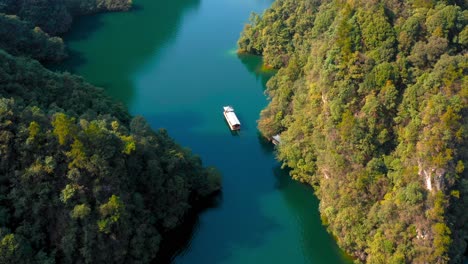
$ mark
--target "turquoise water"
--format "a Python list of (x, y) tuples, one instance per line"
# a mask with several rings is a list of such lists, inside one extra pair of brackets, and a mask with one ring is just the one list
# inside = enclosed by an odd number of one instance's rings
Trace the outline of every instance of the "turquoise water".
[[(189, 240), (173, 260), (177, 263), (345, 263), (344, 257), (334, 241), (321, 224), (318, 211), (318, 202), (310, 188), (291, 180), (275, 159), (272, 146), (261, 138), (256, 127), (256, 121), (262, 108), (266, 107), (265, 83), (273, 73), (261, 69), (261, 58), (247, 55), (240, 56), (236, 54), (236, 41), (251, 12), (261, 12), (272, 4), (271, 0), (187, 0), (169, 1), (135, 0), (135, 8), (131, 12), (104, 14), (79, 19), (65, 39), (72, 52), (69, 60), (63, 65), (64, 69), (83, 75), (87, 80), (106, 89), (107, 93), (126, 105), (132, 114), (145, 116), (153, 128), (166, 128), (179, 143), (190, 148), (201, 157), (206, 165), (216, 166), (223, 174), (223, 190), (216, 207), (206, 210), (190, 225)], [(233, 105), (242, 124), (242, 129), (239, 134), (232, 134), (223, 118), (222, 105)]]

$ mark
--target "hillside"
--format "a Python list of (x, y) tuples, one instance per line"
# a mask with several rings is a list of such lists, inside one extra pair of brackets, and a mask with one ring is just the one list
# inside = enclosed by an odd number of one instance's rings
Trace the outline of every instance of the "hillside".
[[(0, 263), (148, 263), (155, 259), (166, 234), (182, 222), (185, 214), (199, 201), (220, 189), (220, 177), (214, 169), (203, 167), (200, 158), (174, 142), (163, 128), (154, 132), (142, 117), (131, 117), (121, 104), (113, 102), (102, 90), (87, 83), (80, 77), (65, 73), (55, 73), (46, 69), (35, 59), (43, 61), (58, 61), (66, 55), (62, 39), (48, 35), (59, 32), (41, 28), (37, 16), (45, 17), (45, 7), (57, 8), (68, 1), (9, 1), (1, 0), (0, 9), (12, 11), (6, 14), (0, 14), (0, 36), (14, 36), (14, 38), (0, 38)], [(123, 1), (102, 1), (107, 6), (100, 6), (99, 1), (88, 1), (97, 3), (96, 10), (117, 9)], [(52, 17), (51, 21), (60, 24), (60, 18)], [(90, 13), (86, 8), (80, 14)]]
[(468, 13), (465, 1), (402, 1), (278, 0), (262, 15), (253, 14), (239, 41), (239, 51), (263, 56), (266, 64), (280, 70), (267, 84), (267, 92), (272, 102), (261, 113), (259, 128), (267, 138), (281, 133), (282, 143), (278, 149), (278, 158), (291, 168), (291, 176), (295, 179), (312, 185), (319, 199), (322, 219), (341, 247), (359, 261), (370, 263), (461, 263), (468, 242), (468, 174), (465, 168), (467, 163), (468, 95), (467, 75)]

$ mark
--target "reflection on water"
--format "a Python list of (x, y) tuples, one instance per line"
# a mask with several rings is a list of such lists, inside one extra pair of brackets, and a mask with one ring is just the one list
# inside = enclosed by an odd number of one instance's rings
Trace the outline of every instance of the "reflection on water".
[(238, 54), (237, 56), (242, 63), (248, 70), (250, 72), (258, 79), (260, 79), (263, 87), (266, 87), (266, 84), (269, 79), (276, 73), (276, 70), (267, 68), (264, 66), (263, 61), (258, 56), (247, 54)]
[(113, 90), (110, 94), (118, 100), (128, 105), (132, 102), (135, 89), (130, 73), (134, 72), (146, 62), (148, 57), (157, 56), (174, 41), (185, 13), (195, 11), (200, 4), (200, 0), (178, 0), (176, 1), (136, 1), (134, 8), (129, 12), (121, 12), (95, 15), (79, 18), (74, 22), (72, 30), (64, 36), (71, 57), (58, 67), (52, 67), (56, 70), (68, 71), (85, 76), (87, 81), (107, 90)]
[(153, 263), (171, 263), (176, 256), (188, 248), (190, 244), (193, 235), (199, 224), (199, 215), (207, 210), (211, 209), (216, 208), (222, 203), (223, 196), (222, 191), (209, 198), (205, 201), (200, 201), (200, 203), (187, 214), (183, 223), (175, 229), (164, 235), (166, 239), (164, 241), (161, 245), (160, 250), (156, 259)]

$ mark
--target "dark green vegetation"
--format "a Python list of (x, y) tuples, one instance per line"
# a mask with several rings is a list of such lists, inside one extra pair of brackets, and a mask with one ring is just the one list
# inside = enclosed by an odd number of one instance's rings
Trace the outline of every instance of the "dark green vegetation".
[(18, 17), (13, 15), (7, 15), (0, 13), (0, 48), (15, 56), (25, 56), (42, 61), (51, 61), (58, 62), (66, 57), (65, 47), (61, 38), (55, 37), (51, 37), (40, 28), (22, 20)]
[[(132, 118), (122, 106), (113, 102), (99, 89), (70, 74), (60, 74), (49, 71), (33, 58), (45, 61), (61, 59), (64, 52), (62, 41), (58, 38), (52, 38), (33, 25), (41, 25), (46, 20), (61, 25), (61, 15), (51, 16), (50, 10), (63, 10), (62, 5), (78, 10), (71, 3), (84, 1), (4, 1), (0, 2), (0, 10), (18, 14), (21, 18), (0, 14), (0, 176), (0, 263), (146, 263), (155, 258), (165, 233), (178, 225), (193, 203), (219, 189), (220, 177), (213, 169), (203, 168), (200, 159), (175, 143), (164, 130), (153, 132), (141, 117)], [(126, 8), (128, 1), (105, 1), (105, 5), (100, 7), (99, 0), (95, 10)], [(84, 4), (79, 14), (94, 11)], [(63, 31), (46, 30), (49, 34)], [(6, 39), (2, 36), (16, 36)]]
[(461, 263), (468, 238), (468, 175), (464, 168), (468, 161), (467, 137), (468, 121), (467, 45), (468, 35), (466, 1), (400, 1), (392, 0), (370, 1), (350, 1), (278, 0), (262, 16), (254, 15), (239, 40), (240, 51), (264, 55), (266, 63), (281, 70), (267, 84), (271, 102), (262, 112), (258, 127), (267, 138), (280, 132), (283, 142), (278, 151), (278, 158), (291, 169), (292, 178), (311, 184), (319, 197), (322, 219), (341, 247), (361, 261), (371, 263)]
[(132, 0), (0, 0), (0, 13), (16, 15), (47, 32), (53, 35), (66, 32), (70, 27), (74, 16), (84, 15), (104, 11), (115, 11), (128, 10), (132, 4)]

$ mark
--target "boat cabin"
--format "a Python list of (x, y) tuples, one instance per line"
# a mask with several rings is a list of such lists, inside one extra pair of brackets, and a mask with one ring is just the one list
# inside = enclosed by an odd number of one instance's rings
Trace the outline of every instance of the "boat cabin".
[(231, 130), (236, 131), (236, 130), (240, 130), (241, 125), (235, 113), (233, 108), (230, 106), (225, 106), (223, 107), (224, 111), (224, 116)]

